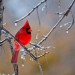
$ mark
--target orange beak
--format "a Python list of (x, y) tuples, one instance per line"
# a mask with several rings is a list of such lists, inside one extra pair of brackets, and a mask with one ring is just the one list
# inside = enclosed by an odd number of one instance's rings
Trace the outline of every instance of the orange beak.
[(32, 32), (32, 29), (29, 29), (28, 32)]

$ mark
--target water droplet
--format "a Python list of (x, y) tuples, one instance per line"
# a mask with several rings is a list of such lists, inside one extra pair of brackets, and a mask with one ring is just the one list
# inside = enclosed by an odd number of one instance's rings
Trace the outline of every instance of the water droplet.
[(42, 8), (42, 11), (44, 11), (45, 7), (44, 5)]
[(24, 51), (24, 47), (23, 49), (22, 47), (20, 51)]
[(60, 25), (60, 28), (62, 28), (62, 25)]
[(15, 26), (17, 26), (17, 23), (15, 23)]
[(49, 46), (45, 48), (49, 49), (51, 47)]
[(6, 23), (2, 24), (5, 25), (6, 25)]
[(39, 50), (44, 50), (42, 48)]
[(69, 32), (70, 31), (66, 31), (67, 35)]
[(30, 61), (33, 61), (32, 57), (31, 59), (30, 57)]
[(36, 36), (36, 41), (38, 38), (38, 33)]
[(21, 59), (23, 59), (23, 56), (21, 56)]
[(24, 58), (27, 54), (27, 52), (25, 50), (23, 53)]
[(46, 2), (42, 8), (42, 10), (43, 12), (46, 7)]
[(46, 54), (48, 53), (50, 52), (46, 52)]
[(68, 25), (68, 23), (65, 23), (64, 26)]
[(23, 55), (21, 55), (21, 59), (24, 60), (25, 60), (25, 56)]
[(45, 47), (40, 47), (43, 49), (45, 49)]
[(24, 67), (24, 64), (22, 64), (22, 67)]

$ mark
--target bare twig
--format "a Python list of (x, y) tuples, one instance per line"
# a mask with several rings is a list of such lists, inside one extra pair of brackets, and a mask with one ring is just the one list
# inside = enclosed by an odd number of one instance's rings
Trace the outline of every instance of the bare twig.
[[(38, 65), (40, 72), (41, 75), (44, 75), (43, 72), (41, 65), (39, 62), (38, 58), (36, 61)], [(37, 58), (37, 52), (35, 48), (35, 55)]]
[(3, 0), (0, 0), (0, 41), (1, 39), (1, 32), (3, 25)]
[(0, 40), (0, 44), (1, 44), (7, 40), (8, 39), (3, 39), (5, 40)]
[(36, 61), (40, 70), (41, 75), (44, 75), (43, 72), (41, 65), (38, 60)]
[(65, 17), (66, 16), (68, 15), (71, 10), (72, 7), (75, 1), (75, 0), (73, 0), (72, 4), (70, 5), (68, 9), (67, 9), (63, 15), (59, 20), (53, 27), (47, 34), (46, 36), (45, 34), (45, 37), (41, 39), (39, 43), (37, 44), (40, 44), (48, 38), (49, 36), (59, 24)]
[(64, 26), (71, 25), (72, 24), (72, 20), (71, 22), (68, 22), (62, 25), (60, 25), (60, 29), (61, 28)]
[(36, 58), (38, 58), (38, 59), (44, 56), (49, 53), (51, 52), (46, 52), (44, 53)]
[(37, 7), (36, 12), (37, 10), (37, 15), (39, 24), (40, 26), (40, 19), (38, 9)]
[(31, 15), (33, 11), (45, 2), (48, 0), (43, 0), (33, 8), (28, 14), (17, 20), (14, 22), (16, 23), (24, 19), (30, 15)]
[(36, 46), (37, 46), (46, 40), (54, 30), (59, 24), (63, 19), (65, 16), (64, 14), (60, 19), (53, 27), (44, 37), (45, 38), (43, 38), (30, 49), (33, 49), (34, 48), (35, 50)]
[(11, 51), (12, 55), (14, 51), (14, 50), (10, 37), (7, 41), (9, 44)]
[(45, 5), (46, 9), (46, 15), (47, 13), (47, 0)]
[[(8, 36), (10, 35), (6, 35), (9, 33), (5, 34), (7, 33), (3, 31), (6, 37), (6, 39), (2, 40), (1, 41), (1, 36), (3, 33), (2, 34), (3, 26), (3, 13), (4, 9), (3, 4), (3, 0), (0, 0), (0, 46), (3, 42), (8, 41), (10, 45), (11, 45), (11, 39), (9, 38), (9, 41), (7, 37), (10, 37)], [(18, 64), (14, 66), (15, 75), (18, 75)], [(13, 48), (12, 47), (12, 46), (9, 47)], [(5, 75), (5, 74), (4, 73), (4, 75)], [(12, 50), (12, 49), (11, 49), (11, 50)]]
[(65, 26), (69, 25), (66, 30), (67, 33), (72, 27), (74, 23), (74, 17), (72, 13), (72, 21), (70, 22), (68, 22), (62, 25), (60, 25), (60, 29), (61, 28), (64, 26)]
[(15, 75), (18, 75), (18, 64), (16, 63), (17, 64), (13, 64)]
[[(40, 58), (44, 56), (50, 52), (46, 52), (40, 56), (33, 55), (28, 49), (29, 48), (27, 48), (20, 43), (10, 32), (3, 27), (3, 24), (1, 24), (3, 20), (3, 11), (2, 14), (1, 12), (2, 16), (0, 19), (0, 37), (1, 35), (1, 31), (3, 30), (13, 38), (23, 47), (25, 51), (27, 51), (28, 54), (37, 62), (40, 69), (41, 75), (43, 75), (43, 72), (40, 64), (38, 60)], [(51, 30), (50, 28), (50, 31), (37, 43), (31, 48), (33, 49), (38, 47), (42, 48), (40, 47), (41, 45), (39, 44), (43, 43), (47, 38), (48, 40), (48, 38), (51, 34), (56, 28), (63, 19), (68, 15), (71, 10), (71, 9), (75, 2), (75, 0), (73, 0), (73, 1), (69, 7), (63, 14), (59, 20), (52, 28)], [(48, 0), (44, 0), (42, 1), (36, 6), (26, 15), (20, 19), (16, 20), (15, 23), (16, 23), (26, 18), (27, 17), (36, 9), (42, 4)], [(15, 75), (18, 75), (18, 64), (14, 64), (13, 66), (14, 66)], [(74, 22), (74, 18), (73, 17), (73, 21), (72, 25), (68, 28), (69, 30), (72, 26)], [(1, 41), (3, 43), (5, 41), (6, 41), (6, 39)], [(1, 7), (1, 6), (0, 5), (0, 7)]]
[(74, 23), (74, 17), (72, 13), (72, 21), (70, 25), (66, 30), (66, 31), (70, 30)]
[[(32, 45), (40, 50), (45, 50), (50, 48), (50, 46), (47, 46), (47, 47), (39, 45), (40, 44), (32, 43), (30, 41), (30, 45)], [(27, 50), (31, 50), (31, 48), (30, 48)]]
[(61, 4), (61, 0), (59, 0), (58, 3), (58, 7), (60, 10)]
[(59, 17), (61, 17), (60, 11), (61, 5), (61, 0), (59, 0), (58, 9), (59, 9), (57, 14), (58, 14)]
[(9, 31), (4, 28), (3, 29), (5, 32), (6, 30), (6, 33), (10, 34), (12, 37), (13, 38), (23, 47), (25, 51), (27, 51), (30, 56), (35, 60), (38, 58), (32, 54), (29, 50), (18, 41)]
[(33, 46), (32, 49), (37, 47), (35, 46), (38, 45), (45, 41), (51, 34), (56, 28), (63, 19), (68, 15), (71, 10), (72, 7), (75, 2), (75, 0), (73, 0), (73, 1), (69, 7), (64, 13), (57, 23), (51, 28), (53, 29), (49, 29), (51, 30), (43, 37), (45, 38), (43, 38), (37, 43), (35, 43), (37, 44)]

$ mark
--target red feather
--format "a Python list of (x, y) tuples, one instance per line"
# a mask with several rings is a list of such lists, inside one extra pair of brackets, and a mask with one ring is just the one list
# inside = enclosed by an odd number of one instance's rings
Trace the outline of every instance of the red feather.
[[(15, 37), (21, 44), (25, 46), (31, 41), (31, 36), (32, 38), (31, 33), (31, 28), (29, 24), (28, 20), (27, 20), (23, 27), (16, 33)], [(15, 41), (14, 48), (14, 54), (13, 52), (11, 62), (13, 63), (17, 63), (19, 51), (20, 51), (20, 46), (15, 40), (14, 43)]]

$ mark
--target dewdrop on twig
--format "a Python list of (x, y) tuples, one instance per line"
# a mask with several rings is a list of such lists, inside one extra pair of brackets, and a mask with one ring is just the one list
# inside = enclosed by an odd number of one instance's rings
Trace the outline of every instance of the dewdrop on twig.
[(37, 48), (37, 50), (40, 50), (40, 48)]
[(38, 33), (36, 36), (36, 40), (38, 40)]
[(64, 26), (60, 25), (60, 29), (61, 28)]
[(42, 11), (44, 11), (45, 7), (44, 5), (42, 8)]
[(7, 24), (5, 23), (4, 23), (3, 26)]
[(24, 67), (24, 64), (22, 64), (22, 67)]
[(30, 58), (30, 61), (33, 61), (33, 58)]
[(23, 53), (24, 49), (22, 47), (20, 51), (22, 51)]
[(25, 60), (25, 56), (21, 55), (21, 59), (24, 60)]
[(42, 48), (39, 50), (44, 50)]
[(15, 26), (17, 26), (17, 23), (15, 21)]
[(45, 52), (47, 54), (50, 52)]
[(42, 10), (43, 12), (46, 7), (46, 2), (45, 4), (42, 8)]
[(51, 47), (49, 46), (45, 47), (48, 49)]
[(67, 35), (69, 32), (70, 31), (66, 31)]

